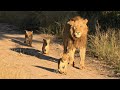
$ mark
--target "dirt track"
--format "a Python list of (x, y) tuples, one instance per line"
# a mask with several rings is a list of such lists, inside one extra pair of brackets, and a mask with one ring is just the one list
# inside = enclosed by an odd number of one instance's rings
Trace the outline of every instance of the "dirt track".
[[(33, 38), (33, 47), (29, 47), (24, 44), (24, 34), (21, 34), (17, 33), (17, 34), (5, 24), (0, 24), (0, 79), (114, 79), (114, 77), (107, 77), (111, 74), (110, 73), (105, 67), (103, 69), (104, 64), (89, 57), (86, 57), (86, 63), (85, 61), (86, 67), (86, 69), (84, 70), (79, 70), (78, 68), (74, 68), (70, 66), (68, 66), (68, 71), (67, 75), (62, 75), (58, 73), (57, 72), (57, 62), (60, 57), (61, 57), (60, 55), (63, 51), (63, 47), (57, 42), (55, 41), (53, 36), (45, 35), (34, 35)], [(42, 39), (49, 37), (53, 40), (50, 45), (50, 51), (49, 55), (42, 55), (41, 53), (42, 43)], [(79, 67), (79, 57), (75, 57), (75, 66), (78, 67)]]

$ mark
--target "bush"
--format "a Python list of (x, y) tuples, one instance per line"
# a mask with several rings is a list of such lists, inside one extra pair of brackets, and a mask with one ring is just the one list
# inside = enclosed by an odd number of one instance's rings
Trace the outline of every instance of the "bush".
[(68, 11), (1, 11), (0, 14), (0, 22), (7, 23), (15, 25), (19, 27), (21, 31), (24, 31), (24, 29), (31, 29), (35, 32), (36, 31), (40, 33), (45, 33), (60, 34), (61, 32), (61, 28), (66, 21), (67, 20), (71, 17), (70, 16), (76, 15), (76, 12)]
[(15, 25), (19, 27), (21, 31), (24, 31), (24, 29), (29, 28), (33, 29), (34, 28), (38, 27), (40, 24), (40, 18), (38, 17), (42, 16), (41, 12), (39, 11), (35, 12), (37, 11), (1, 11), (0, 14), (0, 22), (3, 23), (7, 23)]
[(90, 33), (94, 33), (95, 31), (95, 26), (97, 22), (98, 20), (101, 27), (101, 30), (105, 30), (105, 31), (109, 28), (120, 28), (120, 24), (119, 26), (120, 20), (120, 11), (78, 11), (79, 15), (83, 17), (83, 18), (87, 18), (88, 20), (88, 24)]
[(90, 55), (96, 57), (100, 60), (103, 60), (107, 62), (107, 64), (112, 65), (116, 70), (120, 72), (120, 30), (118, 29), (119, 30), (111, 29), (110, 28), (105, 32), (106, 31), (101, 31), (101, 33), (98, 27), (96, 30), (96, 31), (95, 35), (89, 35), (88, 38), (89, 38), (88, 41), (88, 50)]

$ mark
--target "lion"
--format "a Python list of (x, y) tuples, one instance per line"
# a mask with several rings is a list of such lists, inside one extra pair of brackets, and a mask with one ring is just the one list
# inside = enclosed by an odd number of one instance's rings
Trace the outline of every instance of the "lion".
[(62, 58), (61, 57), (58, 61), (58, 72), (62, 74), (67, 74), (67, 67), (69, 59), (69, 57), (67, 53), (63, 53)]
[(43, 39), (43, 40), (42, 53), (44, 54), (48, 54), (49, 52), (50, 40), (51, 39)]
[(79, 16), (76, 16), (72, 18), (66, 23), (63, 33), (63, 41), (64, 53), (68, 53), (69, 58), (70, 60), (69, 64), (71, 64), (74, 68), (74, 54), (76, 50), (76, 49), (80, 50), (80, 67), (78, 68), (83, 69), (85, 68), (84, 62), (85, 60), (86, 51), (87, 37), (88, 31), (88, 27), (87, 25), (88, 21), (87, 19), (83, 19), (83, 18)]
[(33, 33), (33, 31), (29, 31), (25, 30), (25, 39), (24, 43), (29, 44), (27, 45), (32, 46)]

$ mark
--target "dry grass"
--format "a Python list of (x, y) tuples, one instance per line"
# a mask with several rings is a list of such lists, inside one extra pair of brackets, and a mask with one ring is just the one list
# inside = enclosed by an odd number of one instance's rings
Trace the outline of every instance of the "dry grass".
[(107, 64), (112, 65), (118, 73), (119, 71), (120, 73), (120, 32), (119, 30), (109, 29), (105, 32), (100, 32), (99, 28), (95, 29), (97, 30), (95, 34), (96, 35), (89, 35), (88, 46), (90, 53), (93, 57), (93, 55), (96, 57), (100, 60), (103, 60), (107, 62)]

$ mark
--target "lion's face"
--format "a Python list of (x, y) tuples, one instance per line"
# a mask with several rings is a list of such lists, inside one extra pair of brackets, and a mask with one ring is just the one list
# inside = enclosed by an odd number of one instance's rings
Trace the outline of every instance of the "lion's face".
[(63, 62), (61, 59), (57, 62), (60, 62), (58, 64), (59, 70), (58, 68), (59, 73), (64, 74), (66, 74), (66, 70), (67, 64), (66, 66), (67, 62), (68, 61)]
[(88, 20), (87, 19), (77, 18), (76, 20), (76, 17), (74, 21), (74, 19), (72, 19), (66, 23), (70, 25), (70, 32), (72, 37), (75, 38), (80, 38), (84, 31), (84, 29), (88, 28), (87, 27), (87, 24)]
[(28, 41), (32, 40), (33, 31), (27, 31), (26, 29), (25, 37), (27, 42), (30, 42)]
[(33, 31), (29, 31), (25, 30), (25, 39), (24, 43), (26, 43), (31, 46), (32, 43)]
[(27, 37), (29, 38), (33, 35), (33, 31), (29, 31), (25, 30), (26, 32)]
[(66, 74), (67, 67), (69, 56), (67, 54), (63, 54), (62, 58), (59, 59), (58, 64), (58, 69), (59, 73), (64, 74)]

